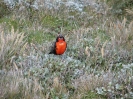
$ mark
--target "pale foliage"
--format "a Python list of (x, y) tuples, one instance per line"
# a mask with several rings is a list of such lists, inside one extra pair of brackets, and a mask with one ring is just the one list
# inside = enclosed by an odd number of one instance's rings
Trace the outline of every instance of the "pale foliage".
[(27, 44), (24, 39), (25, 37), (24, 33), (18, 33), (18, 31), (15, 32), (13, 27), (12, 26), (11, 32), (7, 33), (5, 33), (1, 28), (0, 31), (1, 29), (0, 34), (0, 63), (2, 64), (7, 62), (10, 61), (13, 56), (17, 56), (16, 55), (21, 53), (26, 45)]

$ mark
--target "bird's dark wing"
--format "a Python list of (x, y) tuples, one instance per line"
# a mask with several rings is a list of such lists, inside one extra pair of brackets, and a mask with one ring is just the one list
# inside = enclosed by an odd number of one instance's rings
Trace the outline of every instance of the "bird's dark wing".
[(51, 47), (49, 54), (56, 54), (56, 42), (54, 42)]

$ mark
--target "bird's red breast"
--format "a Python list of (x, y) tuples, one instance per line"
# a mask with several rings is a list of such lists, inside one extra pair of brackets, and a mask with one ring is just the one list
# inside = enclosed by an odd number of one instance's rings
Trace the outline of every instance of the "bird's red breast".
[(65, 52), (66, 48), (67, 45), (65, 41), (62, 40), (58, 40), (60, 41), (56, 42), (56, 54), (59, 55), (63, 54)]

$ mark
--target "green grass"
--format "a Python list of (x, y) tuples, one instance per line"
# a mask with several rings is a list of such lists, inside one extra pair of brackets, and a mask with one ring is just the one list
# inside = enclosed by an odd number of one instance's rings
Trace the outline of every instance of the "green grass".
[(42, 26), (49, 28), (50, 28), (56, 32), (59, 33), (57, 32), (61, 32), (60, 28), (61, 29), (62, 28), (66, 31), (71, 30), (75, 28), (74, 23), (74, 21), (72, 22), (68, 20), (66, 20), (62, 18), (62, 19), (55, 16), (47, 15), (43, 17), (42, 17), (40, 21), (41, 21)]
[[(61, 32), (65, 31), (70, 31), (75, 28), (74, 23), (75, 22), (70, 22), (66, 20), (60, 19), (54, 16), (49, 15), (44, 17), (43, 17), (40, 19), (39, 19), (37, 23), (35, 22), (33, 21), (35, 20), (27, 20), (13, 19), (13, 17), (12, 16), (1, 18), (0, 21), (1, 24), (5, 24), (6, 25), (5, 29), (9, 28), (7, 29), (11, 30), (12, 25), (13, 26), (15, 31), (18, 30), (21, 32), (23, 31), (24, 32), (28, 35), (28, 42), (39, 43), (41, 44), (42, 43), (46, 41), (50, 41), (54, 39), (55, 37), (53, 36), (59, 34), (57, 33), (65, 34)], [(38, 23), (42, 28), (43, 29), (41, 30), (39, 30), (36, 28), (38, 30), (28, 29), (26, 28), (33, 27), (35, 26), (33, 25), (37, 25)], [(49, 30), (47, 32), (43, 31), (41, 31), (44, 30), (45, 29)], [(63, 31), (62, 30), (63, 28)]]
[(99, 95), (94, 92), (90, 92), (90, 91), (86, 93), (81, 99), (107, 99), (103, 96)]
[(40, 30), (41, 31), (30, 31), (30, 33), (28, 33), (28, 42), (31, 43), (36, 43), (37, 45), (37, 43), (41, 44), (47, 41), (51, 41), (55, 38), (54, 35), (53, 35), (50, 33), (44, 33), (44, 32)]
[[(21, 32), (22, 30), (23, 25), (24, 27), (23, 23), (20, 24), (18, 19), (13, 19), (13, 16), (10, 16), (6, 17), (0, 18), (0, 24), (5, 24), (4, 30), (5, 29), (11, 31), (12, 26), (16, 32), (17, 29), (18, 30)], [(28, 23), (28, 22), (27, 21), (27, 23)]]

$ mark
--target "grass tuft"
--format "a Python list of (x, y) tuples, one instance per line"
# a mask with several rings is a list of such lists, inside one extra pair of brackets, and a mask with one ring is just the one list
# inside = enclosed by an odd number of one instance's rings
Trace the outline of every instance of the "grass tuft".
[(21, 52), (23, 52), (26, 45), (27, 44), (26, 41), (24, 41), (25, 36), (24, 33), (18, 33), (18, 31), (15, 32), (13, 26), (10, 32), (8, 33), (4, 33), (4, 31), (3, 31), (1, 26), (0, 36), (1, 40), (0, 38), (0, 63), (3, 68), (4, 66), (2, 65), (9, 64), (10, 64), (11, 60), (15, 57), (16, 57), (21, 54), (23, 53)]

